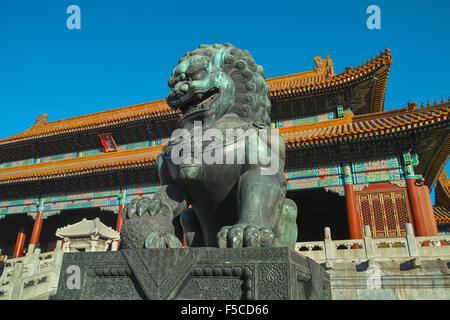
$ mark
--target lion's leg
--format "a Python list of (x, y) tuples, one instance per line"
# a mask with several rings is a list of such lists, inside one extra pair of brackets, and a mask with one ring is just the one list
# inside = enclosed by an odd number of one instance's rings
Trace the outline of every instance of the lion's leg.
[(124, 222), (121, 233), (121, 248), (140, 248), (144, 247), (149, 248), (176, 247), (181, 247), (181, 244), (175, 235), (173, 223), (174, 218), (187, 208), (188, 203), (188, 199), (184, 192), (175, 185), (169, 184), (161, 187), (156, 193), (152, 199), (145, 197), (132, 200), (124, 209), (122, 213), (122, 218)]
[(246, 172), (240, 179), (238, 187), (238, 208), (239, 216), (237, 225), (222, 228), (218, 235), (219, 247), (247, 247), (270, 246), (276, 245), (276, 240), (273, 228), (275, 223), (279, 220), (285, 195), (281, 180), (278, 174), (274, 175), (262, 175), (260, 169), (258, 168)]
[(284, 202), (282, 213), (278, 222), (275, 226), (274, 229), (279, 241), (279, 244), (283, 246), (288, 246), (294, 250), (297, 239), (298, 234), (297, 219), (297, 213), (298, 209), (296, 204), (292, 199), (286, 198)]

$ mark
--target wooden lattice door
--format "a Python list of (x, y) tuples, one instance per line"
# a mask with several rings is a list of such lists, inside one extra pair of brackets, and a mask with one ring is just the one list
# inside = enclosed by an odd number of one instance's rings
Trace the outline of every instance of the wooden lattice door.
[(358, 203), (360, 218), (362, 226), (367, 225), (371, 227), (373, 237), (400, 237), (406, 235), (405, 224), (409, 222), (409, 217), (406, 197), (405, 192), (399, 191), (394, 192), (365, 193), (358, 195)]

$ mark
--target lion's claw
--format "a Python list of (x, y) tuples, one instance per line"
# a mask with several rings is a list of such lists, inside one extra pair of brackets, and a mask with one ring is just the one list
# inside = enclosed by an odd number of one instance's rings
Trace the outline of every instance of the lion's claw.
[(263, 247), (272, 246), (276, 246), (276, 241), (275, 234), (270, 228), (264, 227), (262, 228), (260, 228), (261, 236), (260, 235), (261, 242), (261, 246)]
[(260, 230), (256, 227), (252, 226), (248, 226), (245, 230), (244, 235), (244, 243), (246, 243), (248, 247), (259, 247), (261, 240), (260, 242), (261, 235)]
[(275, 245), (275, 234), (270, 228), (266, 227), (259, 227), (252, 225), (245, 225), (239, 224), (232, 226), (226, 226), (221, 229), (217, 235), (218, 244), (219, 248), (228, 248), (251, 247), (264, 247), (271, 246)]
[(235, 226), (230, 229), (227, 236), (228, 240), (228, 242), (231, 248), (238, 248), (243, 246), (243, 237), (244, 231), (242, 227), (240, 226)]
[(228, 226), (224, 226), (226, 227), (222, 227), (220, 231), (219, 231), (217, 235), (218, 247), (221, 248), (226, 248), (227, 246), (227, 238), (228, 230), (232, 227)]
[(153, 200), (152, 200), (149, 206), (148, 210), (150, 215), (153, 216), (161, 210), (162, 204), (161, 200), (157, 199)]
[(159, 212), (162, 206), (161, 200), (157, 199), (152, 199), (145, 197), (141, 198), (132, 200), (129, 204), (125, 206), (124, 210), (127, 217), (131, 218), (134, 216), (142, 216), (146, 211), (152, 216)]
[(145, 242), (145, 248), (178, 248), (182, 247), (182, 245), (178, 238), (177, 238), (173, 235), (167, 232), (161, 230), (159, 231), (155, 231), (150, 233), (146, 239)]

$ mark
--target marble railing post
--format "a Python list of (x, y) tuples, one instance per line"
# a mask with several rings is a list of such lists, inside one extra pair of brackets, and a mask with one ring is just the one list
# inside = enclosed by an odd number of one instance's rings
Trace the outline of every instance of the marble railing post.
[(324, 243), (325, 255), (326, 259), (332, 259), (334, 258), (336, 253), (336, 249), (334, 246), (331, 236), (331, 231), (329, 227), (326, 227), (324, 230), (325, 236)]
[(118, 240), (113, 240), (111, 244), (111, 251), (117, 251), (118, 249)]
[(371, 229), (369, 225), (365, 225), (364, 228), (364, 246), (366, 257), (369, 259), (375, 257), (375, 247), (372, 236), (371, 231)]
[(410, 223), (406, 223), (405, 228), (406, 226), (406, 239), (409, 255), (409, 256), (413, 257), (417, 257), (419, 254), (416, 241), (414, 234), (412, 225)]
[(11, 285), (10, 289), (11, 291), (9, 299), (14, 300), (19, 300), (22, 289), (22, 276), (24, 267), (24, 263), (18, 263), (17, 265), (16, 263), (11, 279)]
[(57, 240), (55, 249), (59, 250), (57, 249), (61, 250), (63, 245), (63, 241), (61, 240)]

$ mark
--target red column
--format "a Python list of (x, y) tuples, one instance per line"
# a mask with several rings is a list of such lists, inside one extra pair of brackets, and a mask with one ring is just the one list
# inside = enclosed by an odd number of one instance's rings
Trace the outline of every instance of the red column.
[(349, 226), (350, 235), (351, 239), (362, 239), (362, 235), (361, 224), (359, 214), (357, 208), (357, 202), (355, 193), (353, 189), (353, 184), (345, 184), (345, 195), (347, 207)]
[(352, 168), (350, 164), (343, 164), (343, 173), (345, 193), (349, 226), (350, 235), (351, 239), (362, 239), (362, 234), (360, 218), (358, 213), (356, 197), (353, 188)]
[(419, 193), (418, 186), (415, 184), (416, 180), (415, 178), (406, 178), (406, 183), (409, 201), (410, 201), (410, 206), (412, 210), (412, 215), (416, 232), (415, 236), (432, 236), (437, 235), (437, 229), (433, 223), (435, 221), (428, 221), (430, 214), (426, 210), (424, 201), (423, 196)]
[(412, 219), (414, 223), (415, 236), (426, 236), (426, 226), (424, 218), (421, 213), (420, 199), (418, 193), (415, 183), (416, 179), (413, 166), (418, 164), (418, 159), (414, 159), (416, 158), (408, 152), (403, 154), (403, 158), (405, 175), (406, 187), (412, 215)]
[(120, 233), (123, 223), (122, 217), (122, 213), (124, 208), (126, 204), (126, 190), (121, 190), (119, 198), (119, 210), (116, 223), (116, 231)]
[(116, 223), (116, 231), (119, 232), (120, 232), (123, 224), (122, 215), (123, 209), (125, 206), (125, 204), (119, 204), (119, 210)]
[(419, 185), (416, 184), (416, 188), (418, 192), (419, 196), (419, 201), (422, 206), (422, 215), (425, 221), (427, 228), (427, 236), (437, 236), (439, 235), (435, 218), (434, 213), (433, 206), (431, 200), (429, 187), (423, 184)]
[[(116, 231), (120, 233), (123, 224), (122, 213), (125, 206), (125, 204), (120, 203), (119, 206), (119, 210), (116, 223)], [(120, 244), (120, 240), (117, 240), (117, 246), (121, 245)], [(122, 202), (122, 200), (119, 201)]]
[(42, 211), (38, 211), (36, 216), (34, 225), (32, 233), (30, 240), (30, 244), (32, 244), (36, 245), (39, 241), (39, 239), (41, 231), (43, 221), (42, 216), (43, 216), (43, 212)]
[(24, 248), (25, 240), (26, 236), (24, 232), (24, 228), (22, 226), (18, 234), (14, 251), (13, 256), (13, 258), (18, 258), (22, 256), (23, 246)]

